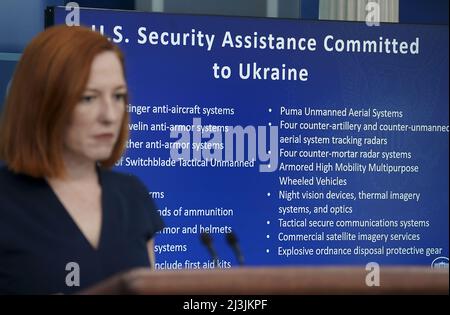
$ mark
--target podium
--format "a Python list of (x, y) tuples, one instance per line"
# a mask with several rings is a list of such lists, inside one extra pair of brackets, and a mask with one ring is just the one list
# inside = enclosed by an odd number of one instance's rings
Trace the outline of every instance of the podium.
[(290, 295), (313, 294), (449, 294), (449, 274), (448, 269), (432, 269), (428, 267), (380, 267), (380, 286), (368, 286), (365, 281), (369, 272), (362, 267), (239, 267), (228, 269), (158, 271), (146, 269), (134, 269), (114, 276), (100, 283), (78, 293), (80, 294), (151, 295)]

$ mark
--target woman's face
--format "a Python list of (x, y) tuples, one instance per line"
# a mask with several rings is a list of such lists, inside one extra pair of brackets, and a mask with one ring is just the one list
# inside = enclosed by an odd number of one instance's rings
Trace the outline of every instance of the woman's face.
[(114, 52), (109, 51), (98, 54), (93, 60), (87, 85), (80, 101), (75, 107), (72, 117), (65, 134), (64, 148), (65, 158), (72, 158), (76, 159), (89, 160), (94, 162), (104, 160), (110, 157), (119, 134), (125, 109), (125, 99), (127, 92), (125, 80), (123, 76), (121, 64), (117, 56)]

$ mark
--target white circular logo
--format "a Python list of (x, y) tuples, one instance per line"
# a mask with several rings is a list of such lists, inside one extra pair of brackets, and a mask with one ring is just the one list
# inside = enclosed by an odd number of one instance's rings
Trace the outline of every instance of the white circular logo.
[(435, 258), (431, 264), (431, 268), (436, 269), (449, 269), (449, 259), (450, 258), (441, 256), (442, 257), (437, 257), (436, 260)]

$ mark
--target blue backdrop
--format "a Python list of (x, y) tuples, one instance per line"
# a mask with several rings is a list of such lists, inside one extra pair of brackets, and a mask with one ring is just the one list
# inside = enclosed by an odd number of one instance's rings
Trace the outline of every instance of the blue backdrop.
[[(206, 115), (150, 113), (132, 116), (132, 121), (152, 128), (152, 124), (192, 124), (195, 117), (201, 117), (203, 125), (232, 126), (262, 126), (269, 130), (269, 121), (279, 133), (279, 137), (299, 136), (303, 137), (385, 139), (383, 144), (347, 145), (321, 144), (284, 144), (276, 137), (278, 149), (297, 151), (379, 151), (379, 158), (298, 158), (280, 157), (278, 168), (282, 163), (302, 165), (331, 163), (335, 169), (326, 174), (315, 169), (311, 171), (289, 172), (277, 169), (273, 172), (258, 172), (259, 162), (249, 168), (186, 167), (137, 167), (121, 165), (118, 170), (138, 174), (154, 194), (160, 210), (172, 210), (164, 219), (169, 227), (192, 227), (193, 231), (159, 235), (157, 239), (158, 262), (174, 263), (205, 262), (209, 255), (199, 242), (199, 226), (223, 227), (221, 233), (212, 233), (224, 268), (236, 262), (230, 249), (226, 244), (223, 232), (230, 228), (238, 235), (247, 263), (254, 265), (281, 264), (360, 264), (374, 261), (384, 264), (430, 265), (434, 259), (448, 254), (448, 26), (393, 25), (389, 24), (371, 28), (362, 23), (326, 22), (157, 14), (124, 11), (82, 10), (82, 24), (102, 27), (114, 39), (113, 28), (119, 25), (123, 38), (121, 44), (127, 59), (127, 77), (132, 105), (154, 107), (168, 105), (233, 108), (233, 115)], [(252, 34), (313, 38), (317, 39), (317, 50), (308, 52), (277, 50), (220, 48), (225, 31), (246, 35)], [(380, 37), (420, 43), (419, 54), (353, 53), (325, 52), (322, 46), (323, 39), (331, 34), (336, 38), (378, 41)], [(390, 125), (444, 125), (447, 132), (406, 132), (333, 130), (288, 130), (281, 128), (281, 121), (304, 123), (310, 122)], [(217, 38), (210, 52), (205, 47), (138, 44), (140, 27), (146, 27), (146, 34), (168, 32), (215, 34)], [(237, 75), (239, 63), (254, 63), (271, 67), (306, 68), (309, 73), (308, 81), (243, 80)], [(404, 174), (353, 170), (348, 172), (336, 171), (335, 163), (349, 163), (353, 165), (386, 164), (418, 167), (418, 171)], [(382, 200), (367, 200), (359, 197), (360, 191), (420, 193), (418, 201)], [(369, 117), (315, 117), (306, 115), (307, 108), (322, 109), (369, 110)], [(218, 208), (233, 209), (233, 215), (205, 217), (174, 216), (174, 209), (199, 209)], [(135, 130), (130, 133), (133, 141), (170, 143), (169, 131)], [(341, 183), (330, 186), (304, 184), (300, 186), (280, 184), (280, 177), (298, 178), (333, 178)], [(290, 200), (283, 196), (283, 192), (348, 193), (351, 199), (339, 198), (309, 199), (303, 196)], [(126, 156), (130, 159), (162, 157), (169, 159), (168, 149), (128, 149)], [(214, 63), (231, 66), (234, 75), (228, 80), (214, 78), (212, 67)], [(365, 222), (369, 227), (321, 227), (312, 225), (327, 222), (340, 223)], [(301, 117), (290, 117), (281, 114), (281, 106), (305, 110)], [(377, 237), (386, 234), (387, 240), (348, 240), (348, 234)], [(394, 117), (373, 118), (374, 110), (394, 112)], [(407, 155), (391, 160), (381, 159), (382, 152)], [(56, 9), (55, 21), (60, 24), (65, 18), (65, 9)], [(303, 207), (301, 212), (284, 214), (279, 212), (291, 206)], [(350, 249), (350, 254), (330, 255), (322, 251)], [(349, 213), (331, 214), (331, 208), (346, 209)], [(327, 209), (329, 213), (313, 213), (316, 207)], [(320, 240), (321, 235), (338, 239), (325, 241)], [(312, 235), (313, 239), (298, 241), (306, 235)], [(295, 241), (287, 241), (284, 237), (298, 237)], [(257, 136), (269, 141), (268, 135)], [(288, 227), (296, 221), (297, 227)], [(211, 139), (207, 134), (204, 143)]]

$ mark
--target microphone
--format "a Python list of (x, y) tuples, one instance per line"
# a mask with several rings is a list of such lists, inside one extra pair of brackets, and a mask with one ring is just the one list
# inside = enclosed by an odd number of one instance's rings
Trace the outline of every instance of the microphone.
[(213, 261), (214, 267), (215, 269), (218, 265), (218, 261), (219, 259), (217, 254), (212, 243), (212, 239), (210, 235), (206, 232), (202, 232), (201, 235), (201, 240), (202, 242), (207, 248)]
[(244, 265), (244, 258), (239, 246), (237, 236), (232, 232), (226, 234), (226, 238), (227, 242), (232, 249), (237, 259), (238, 263), (240, 266)]

